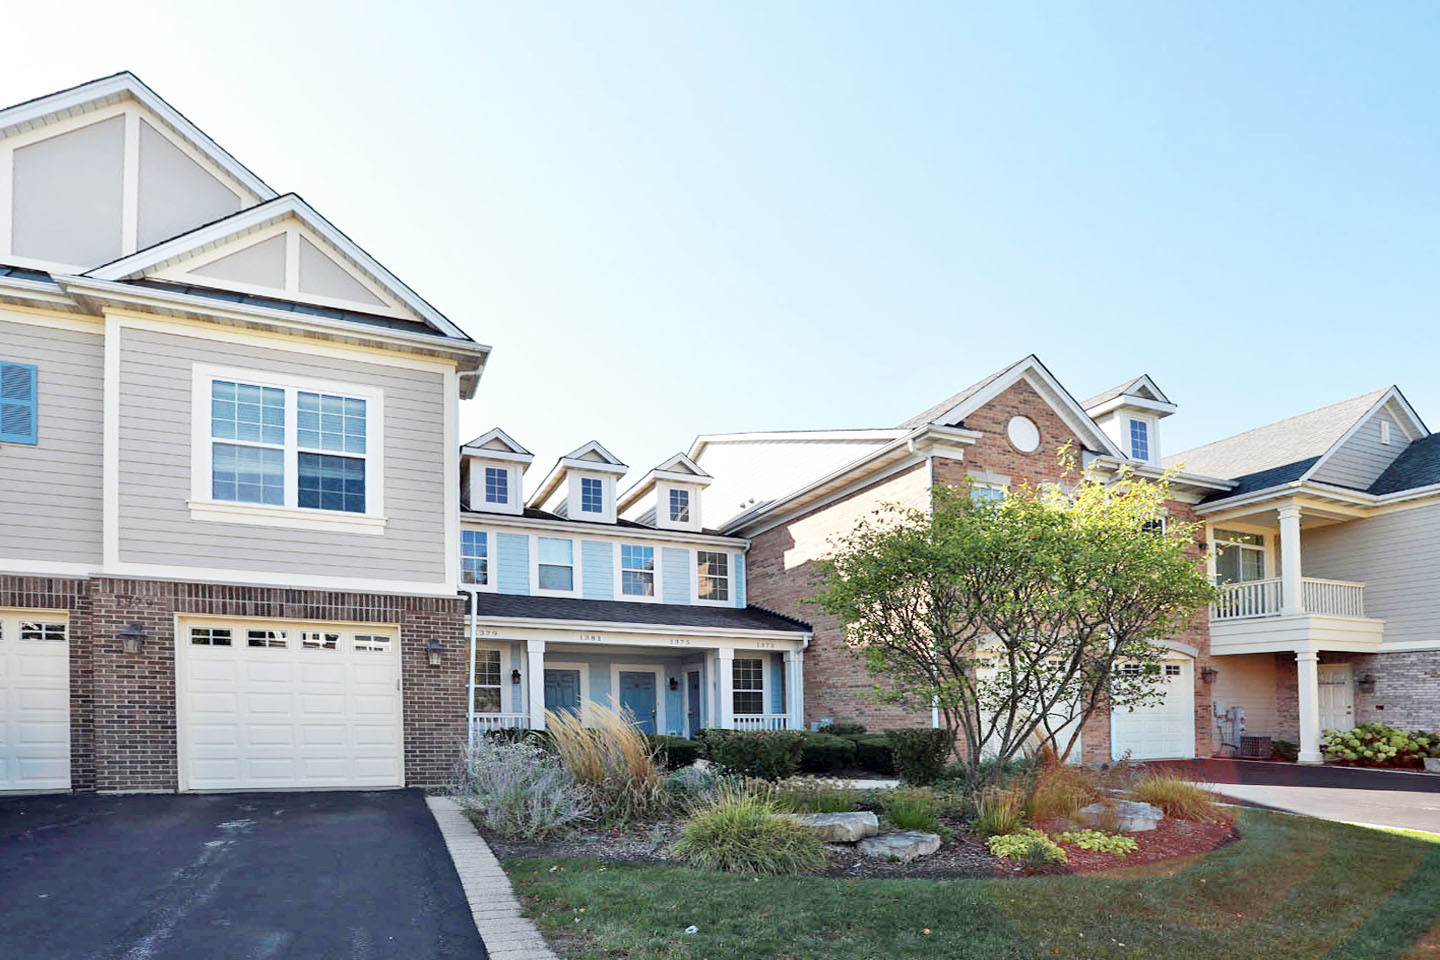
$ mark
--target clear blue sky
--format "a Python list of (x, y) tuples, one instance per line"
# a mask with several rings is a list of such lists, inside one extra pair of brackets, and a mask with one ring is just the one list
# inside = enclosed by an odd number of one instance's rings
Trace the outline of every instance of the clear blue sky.
[(461, 414), (466, 437), (499, 423), (539, 455), (532, 485), (558, 454), (595, 437), (635, 468), (647, 468), (703, 431), (891, 425), (995, 368), (1034, 351), (1080, 396), (1146, 371), (1181, 407), (1164, 425), (1170, 451), (1394, 382), (1440, 430), (1436, 324), (1440, 191), (1440, 6), (1426, 3), (883, 4), (879, 3), (290, 3), (219, 4), (17, 4), (4, 15), (12, 43), (0, 63), (0, 102), (12, 102), (128, 67), (278, 189), (299, 193), (477, 338), (496, 347), (478, 396)]

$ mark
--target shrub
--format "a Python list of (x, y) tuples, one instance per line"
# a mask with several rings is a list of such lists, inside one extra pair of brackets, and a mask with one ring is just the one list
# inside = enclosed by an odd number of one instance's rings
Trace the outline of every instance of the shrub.
[(1388, 766), (1421, 767), (1425, 758), (1440, 757), (1440, 733), (1421, 731), (1406, 732), (1380, 723), (1363, 723), (1348, 731), (1325, 730), (1322, 746), (1326, 759), (1361, 766)]
[(803, 747), (802, 734), (792, 731), (747, 732), (728, 730), (708, 730), (704, 740), (704, 755), (725, 774), (775, 781), (793, 776), (799, 769)]
[(941, 833), (943, 829), (938, 819), (946, 805), (944, 799), (934, 790), (922, 787), (887, 791), (881, 798), (882, 809), (888, 821), (896, 830), (916, 830), (928, 833)]
[(1277, 758), (1285, 761), (1294, 762), (1298, 760), (1299, 746), (1293, 742), (1284, 740), (1276, 740), (1272, 742), (1272, 754)]
[(987, 845), (993, 855), (1002, 859), (1023, 860), (1027, 866), (1037, 866), (1053, 862), (1068, 862), (1068, 855), (1057, 843), (1041, 831), (1030, 828), (1024, 828), (1008, 834), (991, 836), (987, 840)]
[(1073, 818), (1081, 808), (1099, 800), (1101, 792), (1094, 776), (1079, 767), (1067, 765), (1049, 767), (1041, 772), (1028, 804), (1029, 817), (1033, 820), (1046, 820), (1060, 818)]
[(697, 741), (675, 736), (656, 734), (647, 736), (647, 740), (658, 763), (667, 770), (676, 770), (689, 766), (701, 757), (701, 744)]
[(894, 775), (896, 770), (894, 750), (885, 734), (866, 734), (850, 738), (856, 743), (856, 764), (867, 771), (887, 776)]
[(970, 825), (976, 832), (986, 836), (1004, 835), (1013, 833), (1021, 829), (1025, 821), (1023, 797), (1020, 791), (989, 787), (977, 793), (975, 800), (975, 816)]
[(534, 840), (563, 833), (590, 816), (590, 806), (586, 793), (579, 787), (557, 758), (534, 743), (480, 737), (475, 744), (464, 749), (452, 789), (455, 799), (470, 819), (504, 836), (527, 840)]
[(693, 806), (709, 802), (714, 799), (724, 782), (723, 777), (712, 767), (688, 766), (667, 774), (664, 781), (665, 790), (672, 799), (682, 806)]
[(931, 785), (941, 778), (946, 761), (953, 749), (953, 737), (947, 730), (932, 728), (916, 728), (887, 731), (885, 735), (893, 750), (895, 766), (902, 780), (913, 785)]
[(818, 732), (839, 736), (849, 736), (866, 734), (866, 728), (861, 722), (850, 720), (841, 720), (822, 725), (818, 728)]
[(1202, 789), (1195, 783), (1173, 774), (1151, 774), (1141, 778), (1131, 791), (1132, 798), (1158, 807), (1168, 816), (1190, 820), (1219, 821), (1228, 819), (1215, 802), (1213, 795)]
[(856, 810), (858, 805), (858, 795), (855, 789), (846, 785), (806, 779), (794, 779), (777, 784), (774, 796), (777, 809), (792, 813), (819, 813), (850, 812)]
[(1088, 829), (1079, 831), (1069, 831), (1058, 834), (1055, 838), (1058, 843), (1073, 845), (1082, 849), (1110, 853), (1123, 858), (1138, 848), (1138, 841), (1131, 837), (1120, 834), (1108, 834), (1098, 830)]
[(814, 871), (825, 867), (827, 859), (823, 845), (814, 835), (790, 819), (775, 816), (771, 805), (749, 791), (723, 789), (713, 804), (696, 812), (684, 825), (673, 849), (676, 858), (696, 868), (744, 874), (783, 875)]
[(612, 708), (588, 702), (579, 715), (566, 711), (546, 711), (546, 723), (555, 751), (561, 762), (588, 797), (602, 823), (613, 826), (660, 813), (668, 799), (663, 773), (654, 760), (650, 744), (629, 713), (612, 702)]
[(824, 773), (854, 766), (855, 762), (856, 745), (853, 741), (844, 737), (821, 733), (803, 733), (802, 741), (801, 769), (809, 772)]

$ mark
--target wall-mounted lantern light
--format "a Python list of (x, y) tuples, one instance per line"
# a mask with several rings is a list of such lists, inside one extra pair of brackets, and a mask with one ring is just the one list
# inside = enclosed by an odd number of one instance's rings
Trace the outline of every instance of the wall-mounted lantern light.
[(1375, 679), (1372, 674), (1365, 674), (1356, 681), (1356, 690), (1361, 693), (1370, 694), (1375, 691)]
[(1207, 666), (1201, 670), (1201, 678), (1204, 683), (1208, 684), (1212, 684), (1216, 681), (1219, 672), (1216, 668)]
[(522, 678), (521, 672), (518, 668), (512, 670), (511, 677), (511, 683), (514, 685), (520, 685)]
[(677, 677), (670, 677), (668, 683), (669, 689), (674, 691), (679, 689), (679, 682)]
[(128, 654), (140, 654), (146, 637), (143, 624), (137, 621), (131, 623), (125, 628), (119, 632), (118, 636), (121, 642), (123, 651)]
[(429, 665), (433, 667), (437, 667), (441, 665), (442, 660), (445, 648), (436, 637), (431, 637), (426, 648)]

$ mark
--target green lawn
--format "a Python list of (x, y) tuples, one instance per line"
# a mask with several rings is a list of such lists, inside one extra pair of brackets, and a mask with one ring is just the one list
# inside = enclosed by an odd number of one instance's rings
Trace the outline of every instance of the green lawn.
[[(1440, 926), (1440, 838), (1423, 838), (1245, 810), (1240, 823), (1244, 838), (1169, 875), (1064, 876), (1007, 880), (837, 880), (813, 878), (745, 879), (675, 868), (546, 859), (508, 861), (506, 867), (533, 915), (563, 956), (579, 960), (622, 958), (746, 958), (888, 958), (1184, 958), (1190, 960), (1345, 958), (1364, 960), (1405, 957), (1419, 937)], [(700, 927), (694, 936), (683, 933), (689, 923)]]

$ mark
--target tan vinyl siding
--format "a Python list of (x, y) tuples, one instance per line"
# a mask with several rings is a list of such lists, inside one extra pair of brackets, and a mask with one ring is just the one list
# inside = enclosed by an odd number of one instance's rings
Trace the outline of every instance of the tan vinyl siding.
[(1440, 504), (1391, 512), (1316, 529), (1303, 534), (1302, 570), (1304, 576), (1365, 582), (1365, 615), (1385, 620), (1384, 643), (1440, 642)]
[(101, 559), (102, 515), (103, 339), (100, 326), (91, 332), (18, 321), (0, 307), (0, 360), (37, 365), (38, 397), (38, 444), (0, 443), (0, 555), (11, 560), (97, 564)]
[(1214, 701), (1227, 707), (1241, 706), (1246, 712), (1246, 733), (1276, 737), (1278, 720), (1277, 709), (1277, 675), (1274, 654), (1249, 654), (1218, 657), (1214, 661), (1218, 673), (1211, 691)]
[[(121, 331), (119, 536), (121, 562), (129, 562), (429, 582), (444, 580), (445, 490), (444, 405), (454, 400), (445, 394), (443, 373), (373, 363), (347, 356), (319, 357), (256, 344), (237, 344), (166, 332), (125, 328)], [(384, 390), (384, 513), (389, 518), (383, 536), (193, 521), (186, 504), (190, 496), (192, 368), (198, 362), (367, 386)]]
[[(1340, 447), (1328, 459), (1315, 474), (1314, 480), (1359, 489), (1367, 489), (1400, 454), (1408, 444), (1408, 439), (1387, 407), (1369, 419)], [(1381, 443), (1381, 421), (1389, 424), (1391, 442), (1387, 445)]]

